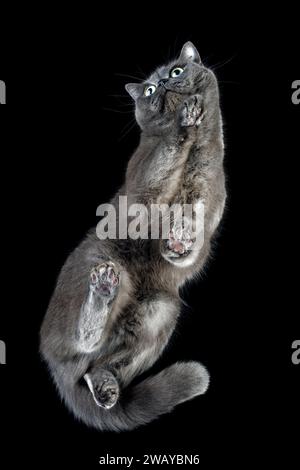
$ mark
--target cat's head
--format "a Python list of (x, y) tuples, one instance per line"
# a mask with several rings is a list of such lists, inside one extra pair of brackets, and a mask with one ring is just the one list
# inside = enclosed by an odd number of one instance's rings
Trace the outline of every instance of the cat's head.
[(191, 42), (187, 42), (183, 47), (180, 55), (178, 59), (158, 68), (152, 73), (148, 79), (141, 83), (130, 83), (125, 86), (126, 90), (135, 101), (135, 113), (137, 121), (142, 130), (147, 129), (157, 130), (162, 129), (170, 125), (179, 107), (182, 106), (184, 100), (189, 96), (197, 93), (203, 95), (204, 99), (206, 94), (211, 99), (218, 98), (217, 85), (216, 79), (212, 71), (204, 66), (197, 50)]

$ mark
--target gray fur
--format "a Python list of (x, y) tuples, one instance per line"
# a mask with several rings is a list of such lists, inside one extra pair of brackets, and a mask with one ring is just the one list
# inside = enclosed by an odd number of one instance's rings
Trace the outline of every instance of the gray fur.
[[(205, 223), (204, 244), (201, 249), (183, 233), (182, 239), (158, 240), (99, 240), (93, 230), (68, 258), (62, 269), (41, 330), (41, 351), (62, 397), (75, 416), (87, 424), (102, 430), (128, 430), (149, 422), (164, 413), (171, 411), (176, 405), (205, 392), (209, 382), (208, 373), (202, 365), (194, 362), (177, 363), (134, 386), (129, 385), (133, 378), (151, 367), (163, 351), (175, 327), (180, 310), (179, 288), (201, 271), (210, 252), (212, 239), (223, 213), (225, 198), (222, 125), (217, 82), (213, 72), (203, 66), (196, 48), (188, 42), (175, 62), (159, 68), (142, 84), (129, 84), (126, 88), (136, 102), (136, 118), (141, 130), (140, 144), (129, 162), (124, 183), (112, 202), (118, 210), (118, 196), (127, 194), (129, 203), (196, 203), (200, 200), (205, 206)], [(157, 85), (154, 95), (144, 96), (146, 84)], [(170, 78), (170, 71), (179, 66), (184, 70), (180, 76)]]

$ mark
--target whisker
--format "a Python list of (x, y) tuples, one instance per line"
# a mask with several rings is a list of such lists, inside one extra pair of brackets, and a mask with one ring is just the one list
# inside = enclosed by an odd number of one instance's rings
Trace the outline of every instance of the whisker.
[(225, 84), (223, 83), (227, 84), (231, 84), (240, 85), (240, 82), (232, 81), (228, 81), (218, 80), (219, 85), (220, 84)]
[(124, 107), (128, 107), (132, 108), (133, 111), (134, 109), (134, 104), (132, 103), (126, 103), (118, 102), (118, 105)]
[(130, 123), (130, 124), (126, 131), (121, 134), (119, 140), (118, 138), (118, 142), (119, 142), (125, 138), (131, 131), (135, 127), (136, 123), (135, 119), (133, 119)]
[[(133, 101), (129, 96), (130, 102), (125, 102), (120, 99), (120, 98), (116, 97), (115, 96), (116, 101), (116, 105), (120, 107), (130, 107), (133, 111), (135, 107), (135, 105)], [(125, 98), (123, 97), (122, 97), (123, 100)]]
[(212, 65), (210, 65), (210, 67), (213, 71), (218, 69), (222, 67), (232, 61), (238, 54), (237, 51), (236, 53), (231, 56), (231, 57), (226, 60), (220, 62)]
[(131, 99), (130, 98), (128, 94), (109, 94), (106, 96), (110, 97), (125, 98)]
[(126, 124), (125, 124), (120, 133), (120, 136), (122, 136), (123, 132), (127, 130), (132, 124), (134, 121), (135, 123), (135, 118), (130, 119)]
[(110, 108), (102, 107), (102, 110), (116, 113), (123, 114), (127, 114), (132, 112), (131, 110), (129, 111), (123, 111)]
[(115, 73), (116, 76), (118, 76), (131, 79), (138, 80), (139, 82), (143, 81), (143, 78), (141, 77), (139, 77), (131, 75), (120, 73)]
[(129, 120), (124, 126), (122, 130), (122, 131), (126, 128), (134, 121), (135, 121), (135, 117), (131, 117), (133, 118)]

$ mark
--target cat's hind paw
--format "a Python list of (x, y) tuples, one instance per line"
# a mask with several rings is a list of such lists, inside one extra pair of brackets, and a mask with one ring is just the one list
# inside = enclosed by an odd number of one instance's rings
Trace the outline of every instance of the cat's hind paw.
[(114, 406), (118, 400), (120, 391), (118, 383), (115, 377), (109, 371), (101, 370), (100, 372), (94, 375), (89, 373), (85, 374), (84, 378), (97, 405), (108, 410)]
[(119, 285), (119, 278), (120, 274), (117, 269), (113, 262), (106, 262), (101, 264), (97, 265), (91, 270), (90, 277), (90, 286), (93, 291), (103, 296), (114, 296), (117, 289)]
[(163, 239), (163, 243), (161, 253), (164, 258), (169, 262), (175, 265), (180, 265), (183, 267), (188, 266), (194, 262), (197, 252), (195, 249), (195, 241), (192, 237), (191, 227), (189, 225), (185, 226), (181, 224), (175, 224), (171, 229), (168, 239), (164, 240)]
[(182, 227), (177, 227), (170, 230), (169, 238), (166, 242), (167, 247), (170, 251), (170, 253), (177, 257), (188, 253), (190, 250), (193, 244), (189, 230), (186, 230)]

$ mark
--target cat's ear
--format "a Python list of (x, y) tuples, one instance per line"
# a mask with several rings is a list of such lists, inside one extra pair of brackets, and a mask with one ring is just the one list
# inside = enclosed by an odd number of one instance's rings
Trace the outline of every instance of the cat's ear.
[(132, 98), (136, 101), (137, 99), (142, 93), (144, 86), (145, 85), (134, 83), (129, 83), (125, 85), (125, 88), (126, 90)]
[(201, 63), (201, 59), (198, 51), (194, 45), (190, 42), (186, 42), (181, 50), (180, 59), (183, 62), (187, 62), (192, 61), (200, 64)]

